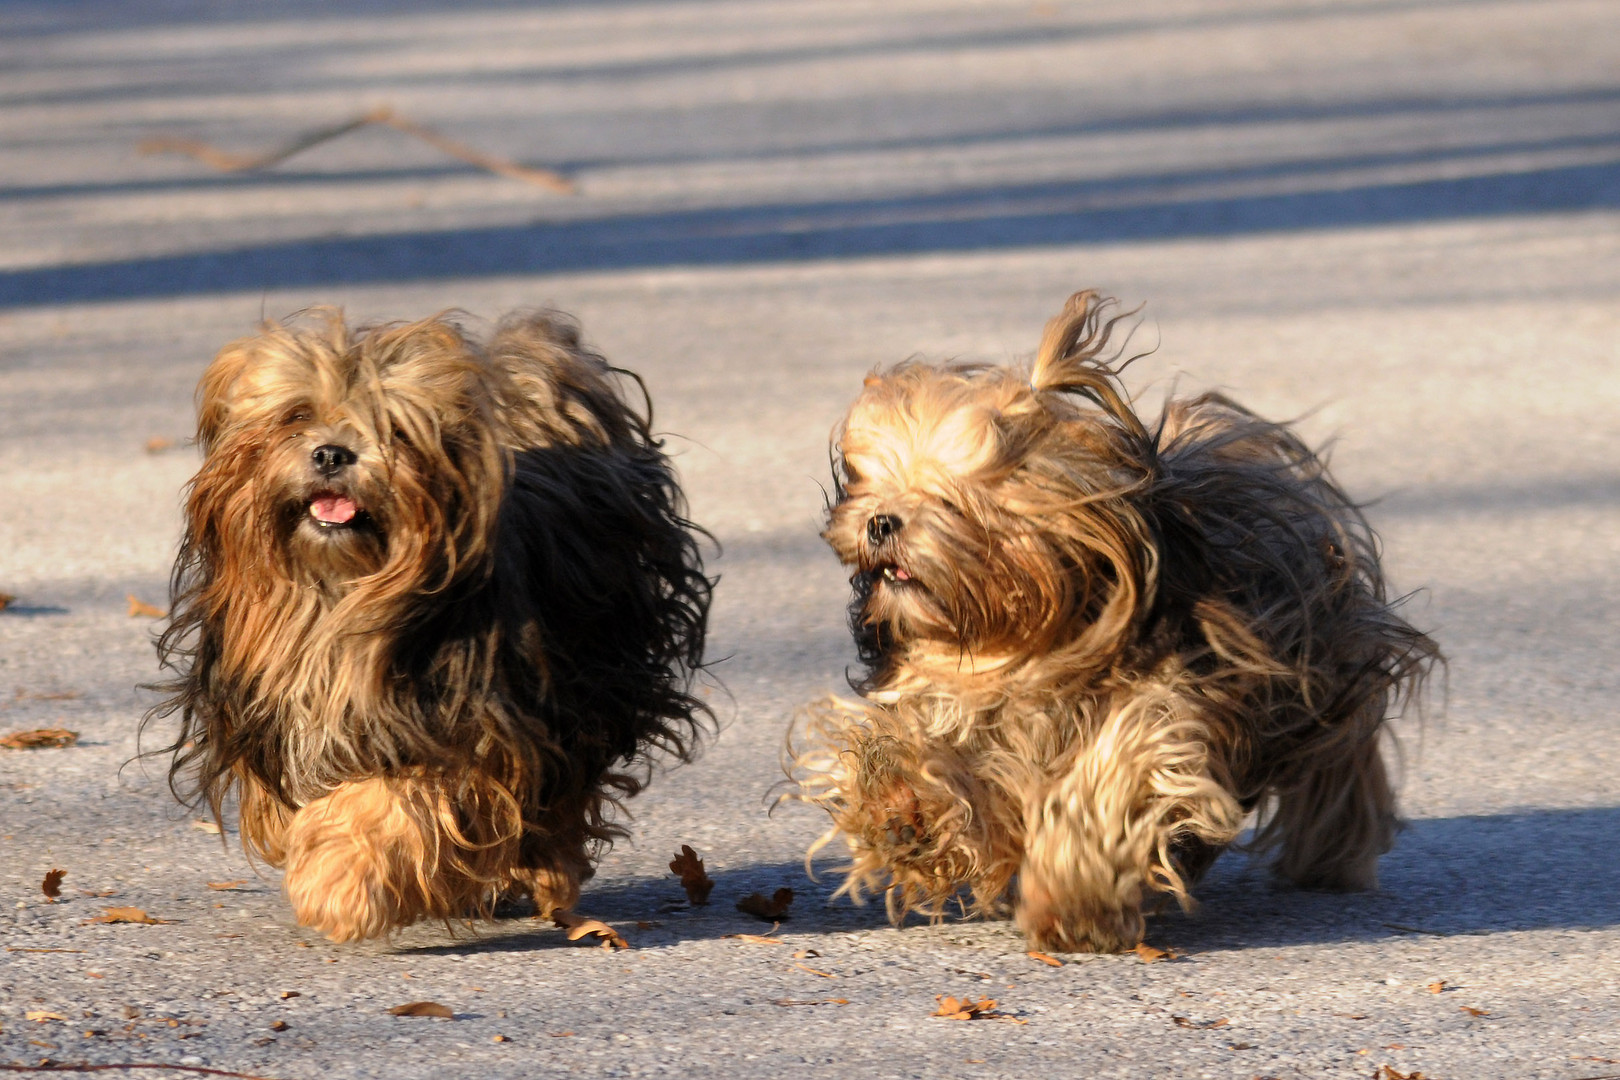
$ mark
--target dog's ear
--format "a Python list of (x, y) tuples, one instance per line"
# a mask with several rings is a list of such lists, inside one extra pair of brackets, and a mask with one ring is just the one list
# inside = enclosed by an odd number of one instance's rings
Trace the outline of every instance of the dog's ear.
[(1136, 433), (1145, 435), (1145, 430), (1129, 404), (1117, 375), (1135, 356), (1115, 365), (1120, 350), (1110, 348), (1117, 327), (1141, 309), (1119, 312), (1117, 301), (1092, 289), (1073, 293), (1060, 313), (1048, 322), (1030, 376), (1030, 386), (1037, 392), (1073, 393), (1092, 401)]
[(243, 372), (251, 361), (254, 339), (241, 339), (226, 346), (215, 356), (199, 382), (196, 392), (196, 409), (198, 421), (196, 441), (205, 453), (210, 449), (229, 420), (235, 391)]
[(206, 453), (227, 426), (240, 417), (233, 415), (253, 402), (278, 407), (275, 400), (293, 386), (287, 374), (289, 368), (297, 372), (296, 391), (305, 395), (318, 389), (321, 377), (315, 356), (341, 357), (349, 349), (349, 335), (341, 307), (316, 307), (297, 314), (293, 318), (315, 323), (307, 327), (270, 320), (263, 321), (260, 334), (235, 340), (222, 348), (206, 370), (196, 389), (197, 443)]

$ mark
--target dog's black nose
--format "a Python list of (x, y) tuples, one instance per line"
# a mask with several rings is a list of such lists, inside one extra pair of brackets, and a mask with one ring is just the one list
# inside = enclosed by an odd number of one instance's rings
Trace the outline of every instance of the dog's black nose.
[(314, 449), (311, 454), (314, 465), (321, 474), (329, 476), (347, 466), (354, 464), (357, 458), (354, 452), (347, 448), (336, 444), (325, 444)]
[(872, 545), (879, 545), (902, 527), (903, 521), (899, 516), (892, 514), (878, 514), (873, 516), (868, 520), (866, 528), (867, 538)]

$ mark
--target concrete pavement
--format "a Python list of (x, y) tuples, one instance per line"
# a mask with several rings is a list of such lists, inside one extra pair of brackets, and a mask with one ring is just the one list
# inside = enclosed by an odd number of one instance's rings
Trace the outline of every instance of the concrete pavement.
[[(1620, 9), (1602, 0), (1076, 3), (889, 2), (307, 3), (0, 3), (0, 590), (20, 598), (0, 616), (0, 732), (60, 725), (82, 732), (78, 746), (0, 755), (0, 1062), (155, 1062), (281, 1078), (587, 1075), (1277, 1077), (1575, 1078), (1620, 1075), (1619, 629), (1620, 586)], [(829, 430), (870, 368), (916, 354), (1002, 360), (1026, 354), (1065, 295), (1090, 284), (1147, 306), (1143, 335), (1160, 349), (1132, 371), (1142, 395), (1216, 385), (1334, 445), (1335, 468), (1384, 534), (1392, 577), (1452, 658), (1445, 705), (1404, 736), (1403, 833), (1374, 896), (1320, 896), (1275, 888), (1239, 855), (1218, 863), (1198, 914), (1155, 919), (1148, 939), (1184, 958), (1072, 957), (1049, 968), (1004, 923), (887, 926), (879, 910), (832, 903), (799, 863), (821, 823), (806, 812), (763, 813), (786, 723), (797, 703), (842, 684), (846, 583), (817, 538)], [(699, 519), (724, 545), (714, 629), (722, 733), (699, 764), (661, 777), (634, 805), (633, 840), (606, 857), (580, 908), (621, 928), (635, 948), (607, 954), (520, 919), (458, 937), (421, 925), (389, 943), (334, 947), (292, 925), (276, 884), (172, 803), (158, 773), (129, 762), (154, 669), (150, 620), (127, 616), (127, 595), (162, 604), (186, 477), (191, 388), (213, 350), (260, 318), (333, 302), (361, 318), (547, 304), (573, 312), (608, 356), (645, 374)], [(461, 165), (387, 130), (366, 130), (255, 175), (222, 176), (187, 158), (137, 156), (141, 138), (174, 133), (252, 151), (382, 103), (481, 149), (568, 172), (582, 193), (565, 199)], [(773, 946), (725, 936), (770, 929), (733, 911), (737, 896), (787, 884), (799, 895)], [(682, 842), (702, 853), (719, 884), (709, 908), (686, 909), (664, 863)], [(930, 1020), (937, 994), (988, 996), (1020, 1022)], [(112, 904), (143, 907), (159, 925), (86, 924)], [(442, 1001), (455, 1020), (394, 1018), (389, 1006)], [(46, 904), (37, 886), (52, 866), (67, 869), (62, 903)]]

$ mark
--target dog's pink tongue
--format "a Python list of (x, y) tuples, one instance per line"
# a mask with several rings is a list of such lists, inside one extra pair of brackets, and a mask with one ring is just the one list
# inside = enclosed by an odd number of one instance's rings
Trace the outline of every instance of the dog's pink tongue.
[(334, 494), (317, 496), (310, 502), (310, 512), (315, 519), (325, 524), (345, 524), (351, 521), (357, 513), (357, 507), (354, 501), (348, 497)]

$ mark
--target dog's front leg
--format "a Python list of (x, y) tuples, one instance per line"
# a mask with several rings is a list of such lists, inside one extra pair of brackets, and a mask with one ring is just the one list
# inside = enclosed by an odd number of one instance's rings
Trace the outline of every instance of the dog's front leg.
[(1237, 835), (1243, 815), (1240, 804), (1212, 774), (1211, 733), (1188, 702), (1168, 693), (1132, 699), (1110, 714), (1055, 783), (1026, 807), (1026, 846), (1018, 883), (1017, 920), (1033, 946), (1061, 951), (1123, 952), (1141, 941), (1144, 930), (1142, 900), (1149, 889), (1173, 894), (1186, 905), (1189, 884), (1173, 850), (1182, 838), (1222, 847)]
[(477, 799), (445, 777), (415, 774), (372, 778), (341, 784), (327, 795), (303, 806), (294, 816), (284, 838), (286, 854), (284, 888), (300, 923), (315, 929), (337, 942), (380, 936), (424, 917), (456, 918), (488, 906), (516, 849), (517, 836), (491, 813), (490, 799)]

